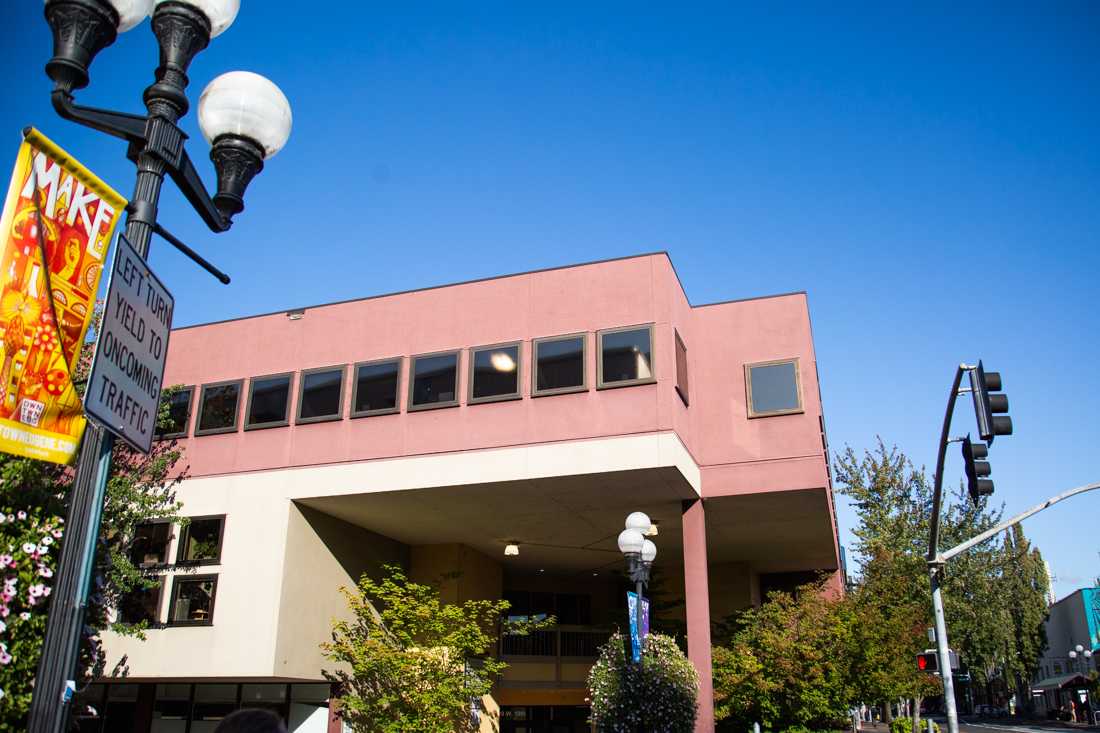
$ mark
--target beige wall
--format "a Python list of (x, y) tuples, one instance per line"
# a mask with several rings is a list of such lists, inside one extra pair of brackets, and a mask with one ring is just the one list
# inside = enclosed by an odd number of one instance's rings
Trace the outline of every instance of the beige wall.
[(412, 581), (437, 587), (442, 602), (453, 604), (471, 600), (496, 600), (501, 598), (503, 587), (503, 573), (501, 564), (474, 549), (462, 544), (450, 543), (446, 544), (413, 546), (410, 552), (409, 574)]
[(274, 674), (281, 677), (316, 678), (319, 670), (329, 665), (322, 655), (320, 644), (329, 640), (333, 620), (350, 618), (346, 600), (339, 590), (342, 586), (352, 590), (363, 573), (378, 578), (385, 564), (406, 565), (408, 549), (399, 543), (328, 515), (292, 502), (289, 507), (284, 564), (285, 571), (279, 607), (279, 624), (274, 657)]

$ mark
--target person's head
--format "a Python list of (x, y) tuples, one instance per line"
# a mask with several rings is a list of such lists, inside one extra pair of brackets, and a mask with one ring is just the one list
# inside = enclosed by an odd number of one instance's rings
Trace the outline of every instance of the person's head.
[(281, 718), (267, 710), (257, 709), (241, 709), (225, 717), (216, 727), (214, 733), (287, 733), (287, 730)]

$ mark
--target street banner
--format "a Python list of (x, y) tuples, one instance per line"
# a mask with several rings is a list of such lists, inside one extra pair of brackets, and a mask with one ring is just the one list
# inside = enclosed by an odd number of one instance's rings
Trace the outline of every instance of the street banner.
[(149, 453), (152, 445), (174, 307), (173, 297), (126, 238), (120, 234), (117, 247), (84, 400), (86, 414), (142, 453)]
[(643, 597), (640, 599), (641, 605), (641, 623), (639, 627), (638, 610), (639, 597), (635, 592), (627, 591), (627, 602), (629, 618), (632, 654), (634, 663), (640, 662), (643, 642), (649, 633), (650, 620), (649, 616), (650, 604), (649, 600)]
[(0, 369), (0, 450), (22, 456), (65, 464), (75, 457), (86, 422), (72, 379), (93, 313), (100, 279), (112, 237), (127, 201), (54, 143), (32, 128), (25, 128), (0, 220), (0, 325), (3, 359)]

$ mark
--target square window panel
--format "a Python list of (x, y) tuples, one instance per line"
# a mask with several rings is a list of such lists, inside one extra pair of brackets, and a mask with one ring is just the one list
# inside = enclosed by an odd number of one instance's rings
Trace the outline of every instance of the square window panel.
[(212, 625), (217, 582), (217, 576), (189, 576), (177, 575), (175, 578), (171, 605), (169, 613), (169, 623), (176, 625)]
[(316, 422), (339, 419), (342, 414), (342, 391), (345, 368), (341, 366), (305, 371), (301, 375), (297, 423)]
[(803, 411), (797, 359), (784, 360), (746, 365), (746, 376), (749, 417), (756, 417), (797, 413)]
[(409, 409), (414, 410), (458, 405), (457, 393), (458, 379), (458, 351), (418, 356), (412, 358), (411, 368)]
[(176, 560), (176, 564), (217, 564), (220, 560), (220, 556), (224, 523), (224, 515), (209, 517), (193, 517), (182, 530)]
[(536, 396), (582, 391), (587, 388), (585, 367), (586, 339), (585, 333), (567, 336), (537, 339), (532, 342), (534, 371), (532, 394)]
[(519, 342), (472, 349), (470, 353), (470, 403), (496, 401), (520, 398), (519, 376), (520, 372), (520, 347)]
[(198, 424), (195, 431), (196, 435), (231, 432), (236, 430), (238, 421), (239, 407), (242, 381), (237, 381), (205, 385), (202, 387), (201, 402)]
[(679, 333), (674, 331), (675, 337), (676, 365), (676, 389), (685, 406), (689, 404), (689, 379), (688, 368), (687, 349)]
[(652, 344), (653, 327), (645, 326), (601, 331), (598, 336), (599, 344), (599, 387), (652, 383), (654, 379)]
[(193, 387), (188, 386), (178, 389), (164, 399), (168, 402), (168, 416), (166, 424), (162, 423), (156, 429), (156, 437), (166, 439), (181, 437), (186, 437), (189, 427), (190, 409), (194, 391)]
[(168, 549), (171, 536), (171, 523), (165, 522), (146, 523), (137, 525), (129, 554), (132, 564), (137, 567), (147, 567), (165, 564), (168, 560)]
[(383, 361), (369, 362), (356, 365), (352, 410), (352, 417), (393, 413), (398, 411), (401, 359), (392, 359)]
[(135, 589), (120, 597), (118, 613), (119, 618), (122, 622), (132, 624), (142, 623), (155, 624), (159, 622), (159, 607), (161, 587), (158, 583), (156, 587)]
[(280, 374), (251, 378), (249, 382), (249, 399), (245, 425), (246, 429), (283, 426), (288, 424), (290, 394), (292, 374)]

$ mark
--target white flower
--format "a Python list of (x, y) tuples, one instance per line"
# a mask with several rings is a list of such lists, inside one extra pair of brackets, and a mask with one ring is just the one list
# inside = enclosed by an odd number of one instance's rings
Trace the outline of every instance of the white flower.
[(49, 553), (49, 547), (44, 545), (38, 545), (36, 548), (38, 555), (44, 555)]
[(52, 544), (53, 543), (53, 539), (51, 536), (47, 535), (47, 536), (43, 537), (41, 541), (42, 544), (48, 546)]
[(32, 543), (27, 542), (22, 545), (22, 549), (24, 552), (29, 554), (35, 552), (36, 546)]
[(18, 511), (16, 516), (20, 520), (25, 520), (27, 517), (27, 513), (24, 511), (20, 510), (21, 511)]
[(31, 614), (29, 612), (25, 611), (19, 614), (20, 618), (25, 621), (30, 619), (31, 618)]

